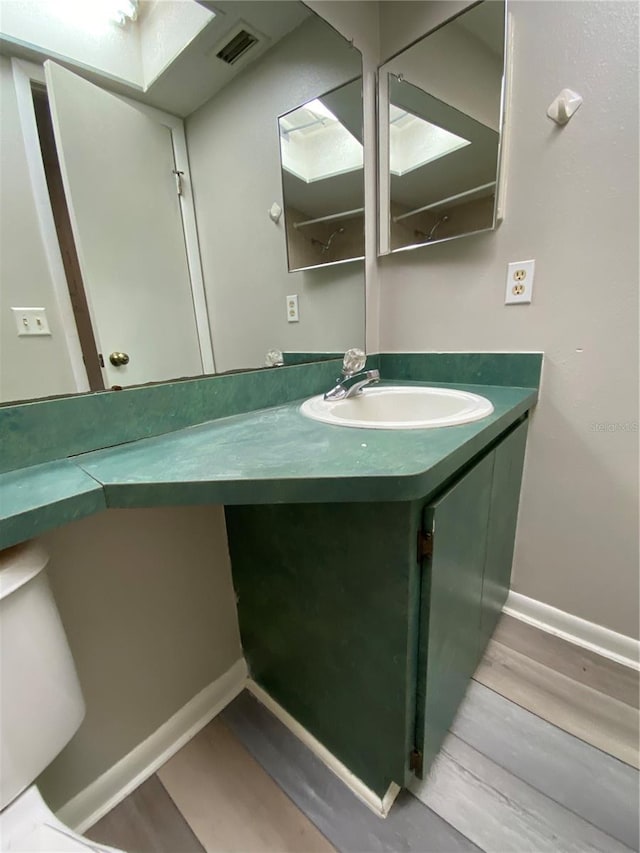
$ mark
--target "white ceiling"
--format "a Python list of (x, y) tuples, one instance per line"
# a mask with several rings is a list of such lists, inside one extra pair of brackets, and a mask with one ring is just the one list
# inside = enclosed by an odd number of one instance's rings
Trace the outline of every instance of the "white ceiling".
[[(152, 87), (142, 100), (183, 117), (188, 115), (208, 100), (261, 55), (304, 21), (312, 13), (301, 3), (294, 0), (282, 0), (278, 2), (264, 2), (260, 0), (221, 0), (217, 2), (204, 1), (200, 4), (216, 11), (216, 17), (193, 41), (165, 73)], [(251, 30), (262, 37), (260, 42), (248, 51), (245, 58), (241, 58), (235, 65), (229, 66), (216, 57), (216, 53), (240, 22), (248, 24)]]

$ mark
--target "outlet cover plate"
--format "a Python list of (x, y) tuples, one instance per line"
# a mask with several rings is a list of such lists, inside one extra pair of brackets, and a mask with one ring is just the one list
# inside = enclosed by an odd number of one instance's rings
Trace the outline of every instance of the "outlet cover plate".
[(512, 262), (508, 264), (505, 299), (505, 304), (530, 304), (532, 300), (533, 287), (535, 268), (535, 260), (526, 260), (528, 261)]
[(293, 294), (286, 297), (287, 307), (287, 321), (290, 323), (294, 323), (299, 322), (298, 295), (297, 294)]

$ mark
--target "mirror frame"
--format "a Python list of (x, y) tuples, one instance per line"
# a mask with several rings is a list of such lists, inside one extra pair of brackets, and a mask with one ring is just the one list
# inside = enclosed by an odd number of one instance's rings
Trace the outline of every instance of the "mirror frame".
[(389, 96), (388, 73), (384, 68), (388, 63), (444, 27), (490, 0), (478, 0), (466, 8), (449, 17), (390, 56), (378, 65), (376, 72), (377, 176), (377, 256), (381, 257), (424, 247), (431, 246), (483, 233), (494, 232), (504, 217), (505, 162), (508, 144), (506, 115), (510, 90), (510, 53), (512, 44), (508, 0), (504, 0), (504, 33), (502, 57), (503, 66), (500, 96), (500, 107), (498, 127), (499, 134), (496, 173), (495, 201), (491, 226), (448, 237), (415, 243), (395, 249), (390, 249), (391, 235), (391, 202), (389, 158), (390, 153), (389, 134)]

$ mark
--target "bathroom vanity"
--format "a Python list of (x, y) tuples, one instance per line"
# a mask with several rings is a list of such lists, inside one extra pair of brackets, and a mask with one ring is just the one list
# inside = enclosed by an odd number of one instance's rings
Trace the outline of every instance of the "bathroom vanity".
[(509, 589), (519, 496), (528, 422), (523, 417), (429, 492), (416, 500), (226, 506), (226, 518), (244, 651), (253, 680), (383, 800), (392, 782), (403, 787), (412, 773), (425, 774), (440, 747), (496, 623)]
[(355, 429), (321, 423), (301, 415), (300, 402), (332, 386), (340, 363), (331, 361), (84, 396), (0, 408), (4, 440), (2, 450), (0, 548), (31, 539), (48, 529), (109, 508), (224, 504), (243, 646), (253, 689), (261, 691), (330, 754), (368, 803), (383, 814), (412, 773), (424, 774), (438, 750), (492, 630), (508, 591), (528, 419), (537, 397), (542, 358), (540, 354), (379, 354), (368, 361), (388, 382), (409, 388), (419, 384), (481, 394), (494, 408), (482, 420), (438, 429)]

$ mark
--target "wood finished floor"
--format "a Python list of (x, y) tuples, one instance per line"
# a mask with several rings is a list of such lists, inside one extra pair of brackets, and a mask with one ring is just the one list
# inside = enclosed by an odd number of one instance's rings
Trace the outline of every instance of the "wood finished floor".
[(490, 853), (578, 853), (638, 850), (639, 797), (638, 754), (638, 673), (504, 616), (428, 778), (401, 793), (386, 821), (376, 817), (299, 741), (246, 691), (156, 773), (86, 833), (89, 838), (134, 853), (311, 853), (335, 850), (351, 853), (387, 852), (446, 853), (481, 850)]
[(475, 680), (592, 745), (638, 768), (639, 739), (638, 674), (629, 668), (603, 658), (536, 629), (508, 616), (504, 615), (475, 675)]

